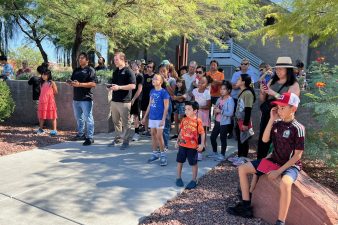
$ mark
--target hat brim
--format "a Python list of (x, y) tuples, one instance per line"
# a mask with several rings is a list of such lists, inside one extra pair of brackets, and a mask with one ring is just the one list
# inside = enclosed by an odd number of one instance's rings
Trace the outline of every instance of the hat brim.
[(288, 103), (284, 103), (279, 101), (275, 101), (271, 102), (271, 105), (275, 105), (284, 106), (288, 106), (289, 104)]
[(273, 68), (298, 68), (294, 66), (283, 65), (278, 66), (272, 67)]

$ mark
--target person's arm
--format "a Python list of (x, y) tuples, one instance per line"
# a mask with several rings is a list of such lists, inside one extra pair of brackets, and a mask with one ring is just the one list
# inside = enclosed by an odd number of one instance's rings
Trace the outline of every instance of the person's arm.
[(295, 163), (301, 159), (303, 152), (303, 150), (295, 150), (294, 155), (282, 166), (277, 170), (272, 171), (269, 173), (268, 174), (268, 178), (271, 179), (275, 179), (279, 176), (286, 170), (292, 166), (296, 164)]
[(300, 94), (300, 87), (298, 82), (295, 82), (294, 84), (289, 87), (289, 92), (296, 94), (299, 98)]
[(160, 126), (164, 126), (165, 124), (165, 120), (167, 116), (168, 112), (169, 104), (169, 99), (165, 99), (163, 100), (164, 104), (164, 110), (162, 119), (160, 123)]
[(132, 106), (135, 101), (140, 95), (142, 91), (143, 87), (142, 83), (140, 83), (139, 85), (138, 83), (138, 88), (134, 96), (131, 101), (132, 104)]
[(272, 108), (270, 114), (270, 118), (267, 125), (265, 129), (262, 137), (262, 141), (265, 143), (268, 143), (270, 141), (270, 137), (273, 124), (275, 120), (279, 119), (279, 117), (277, 113), (277, 107), (273, 107), (275, 108)]
[(152, 97), (150, 97), (149, 103), (145, 113), (142, 120), (142, 124), (145, 124), (145, 122), (149, 114), (150, 109), (150, 105), (152, 101)]
[(92, 88), (96, 87), (96, 83), (95, 82), (91, 82), (81, 83), (77, 81), (73, 81), (70, 85), (74, 87), (90, 88)]
[(58, 94), (58, 91), (56, 83), (53, 81), (51, 82), (53, 83), (51, 83), (54, 94), (54, 95)]

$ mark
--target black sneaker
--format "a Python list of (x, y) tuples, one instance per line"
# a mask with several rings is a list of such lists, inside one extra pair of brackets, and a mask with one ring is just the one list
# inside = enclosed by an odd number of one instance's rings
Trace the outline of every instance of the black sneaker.
[(246, 206), (241, 202), (236, 205), (237, 206), (232, 207), (228, 207), (226, 211), (230, 214), (232, 215), (239, 216), (246, 218), (251, 218), (253, 217), (253, 213), (252, 208), (251, 206)]
[(93, 142), (94, 144), (94, 139), (86, 138), (84, 143), (83, 144), (84, 146), (88, 146), (92, 144)]
[(86, 138), (84, 134), (82, 136), (78, 135), (77, 135), (71, 139), (74, 141), (85, 140), (86, 140)]
[(178, 137), (178, 135), (172, 135), (174, 136), (170, 137), (170, 140), (177, 139)]
[(283, 222), (279, 220), (277, 220), (275, 224), (276, 225), (285, 225), (285, 222)]

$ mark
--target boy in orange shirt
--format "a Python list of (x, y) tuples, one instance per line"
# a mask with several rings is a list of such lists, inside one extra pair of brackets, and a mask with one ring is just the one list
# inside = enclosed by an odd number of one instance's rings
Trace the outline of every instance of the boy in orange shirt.
[[(175, 145), (176, 148), (179, 148), (176, 161), (178, 162), (177, 169), (177, 174), (176, 185), (183, 188), (184, 184), (181, 177), (183, 164), (188, 158), (189, 165), (192, 166), (192, 179), (185, 189), (192, 189), (196, 188), (197, 184), (198, 163), (198, 155), (197, 153), (202, 151), (205, 146), (204, 145), (205, 138), (204, 131), (201, 119), (197, 118), (197, 113), (199, 106), (197, 102), (194, 101), (190, 102), (185, 102), (185, 113), (186, 117), (183, 118), (180, 125), (180, 130), (178, 139)], [(198, 141), (199, 135), (201, 136), (201, 145)]]

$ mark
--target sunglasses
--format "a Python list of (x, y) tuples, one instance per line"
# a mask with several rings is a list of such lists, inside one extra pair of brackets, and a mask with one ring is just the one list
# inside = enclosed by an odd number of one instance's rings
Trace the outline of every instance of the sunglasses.
[(260, 71), (261, 72), (265, 69), (262, 68), (258, 70)]
[(250, 63), (241, 63), (241, 65), (248, 65)]
[(196, 71), (196, 74), (203, 74), (203, 71)]

